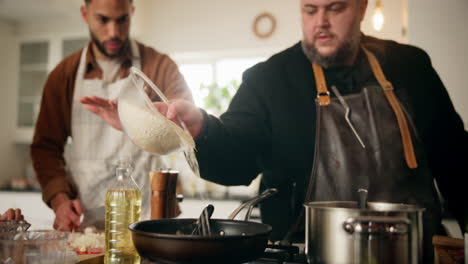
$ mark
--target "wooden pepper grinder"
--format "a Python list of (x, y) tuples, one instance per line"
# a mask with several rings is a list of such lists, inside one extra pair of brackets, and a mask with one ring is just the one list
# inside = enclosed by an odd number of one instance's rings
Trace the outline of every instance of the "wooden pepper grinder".
[(149, 173), (151, 185), (151, 219), (155, 219), (172, 218), (176, 216), (180, 213), (178, 209), (178, 204), (176, 198), (176, 190), (178, 174), (178, 171), (172, 170), (160, 170), (162, 171), (151, 172)]

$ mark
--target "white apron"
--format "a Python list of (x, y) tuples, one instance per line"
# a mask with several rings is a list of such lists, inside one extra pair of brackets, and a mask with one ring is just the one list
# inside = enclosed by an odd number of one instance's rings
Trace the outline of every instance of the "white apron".
[[(72, 143), (68, 164), (72, 180), (76, 185), (85, 210), (82, 227), (93, 225), (100, 229), (104, 229), (105, 210), (104, 210), (106, 190), (116, 181), (115, 172), (116, 162), (121, 155), (131, 156), (134, 169), (132, 175), (142, 192), (142, 210), (141, 216), (142, 220), (149, 219), (150, 211), (150, 198), (149, 171), (156, 170), (162, 166), (160, 158), (138, 149), (124, 133), (115, 129), (103, 121), (101, 117), (88, 111), (79, 101), (82, 96), (96, 96), (109, 99), (116, 99), (122, 89), (127, 85), (133, 85), (130, 76), (110, 84), (98, 79), (84, 79), (86, 63), (87, 46), (82, 52), (76, 78), (72, 108)], [(131, 40), (131, 49), (133, 57), (132, 65), (140, 69), (141, 65), (140, 55), (136, 42)]]

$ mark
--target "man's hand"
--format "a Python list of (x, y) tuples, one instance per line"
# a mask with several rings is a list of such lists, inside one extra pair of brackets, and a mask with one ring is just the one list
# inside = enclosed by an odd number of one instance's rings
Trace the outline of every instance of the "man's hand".
[(121, 131), (122, 127), (118, 116), (117, 109), (117, 102), (114, 100), (106, 99), (94, 96), (89, 97), (85, 96), (80, 99), (80, 102), (84, 105), (86, 109), (95, 114), (100, 116), (106, 123), (110, 125), (116, 129)]
[(74, 200), (70, 200), (68, 196), (64, 193), (58, 193), (51, 201), (51, 206), (55, 214), (54, 229), (62, 231), (70, 231), (75, 230), (79, 228), (81, 224), (80, 217), (83, 213), (81, 202), (79, 199)]
[(160, 112), (164, 115), (169, 119), (177, 123), (179, 118), (186, 126), (193, 138), (196, 138), (200, 133), (203, 126), (203, 115), (200, 109), (190, 102), (186, 100), (180, 99), (175, 99), (170, 101), (168, 107), (160, 107), (156, 106)]
[(24, 216), (22, 214), (20, 209), (14, 209), (10, 208), (2, 215), (0, 215), (0, 220), (24, 220)]
[[(174, 99), (169, 102), (169, 106), (162, 102), (154, 102), (153, 104), (162, 115), (175, 122), (178, 123), (177, 117), (184, 122), (192, 136), (195, 138), (201, 131), (203, 120), (203, 116), (200, 110), (192, 103), (186, 100), (180, 99)], [(117, 113), (117, 103), (113, 100), (109, 100), (94, 96), (88, 97), (86, 96), (81, 98), (80, 102), (91, 112), (100, 116), (107, 123), (118, 130), (122, 130), (122, 126)]]

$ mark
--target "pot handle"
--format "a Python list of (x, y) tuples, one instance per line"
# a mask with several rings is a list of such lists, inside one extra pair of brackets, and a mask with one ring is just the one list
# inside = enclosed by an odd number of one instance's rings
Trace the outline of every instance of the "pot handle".
[(249, 221), (251, 213), (255, 205), (267, 198), (279, 192), (278, 191), (278, 190), (274, 188), (271, 188), (267, 189), (259, 195), (251, 199), (244, 203), (232, 212), (228, 218), (228, 219), (233, 220), (240, 212), (242, 210), (246, 207), (249, 207), (248, 211), (245, 217), (245, 221)]
[(358, 216), (360, 217), (349, 218), (343, 222), (343, 229), (349, 234), (359, 233), (364, 234), (382, 234), (386, 233), (402, 235), (408, 233), (411, 237), (411, 222), (407, 218), (397, 217), (373, 216)]

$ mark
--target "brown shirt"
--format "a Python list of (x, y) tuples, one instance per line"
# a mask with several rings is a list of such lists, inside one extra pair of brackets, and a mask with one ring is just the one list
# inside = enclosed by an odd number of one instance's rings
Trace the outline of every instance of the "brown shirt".
[[(65, 170), (66, 164), (64, 157), (64, 147), (71, 132), (71, 115), (75, 80), (82, 49), (63, 60), (50, 74), (44, 88), (40, 110), (31, 147), (31, 154), (33, 165), (42, 188), (43, 200), (50, 205), (50, 201), (57, 193), (64, 192), (71, 198), (76, 198), (78, 192), (68, 177)], [(158, 52), (151, 48), (138, 43), (142, 68), (143, 72), (158, 86), (168, 99), (181, 98), (193, 101), (190, 91), (176, 64), (166, 55)], [(102, 78), (102, 71), (97, 63), (89, 42), (86, 57), (86, 68), (85, 79)], [(132, 63), (132, 57), (129, 50), (124, 57), (119, 73), (120, 78), (127, 77)]]

